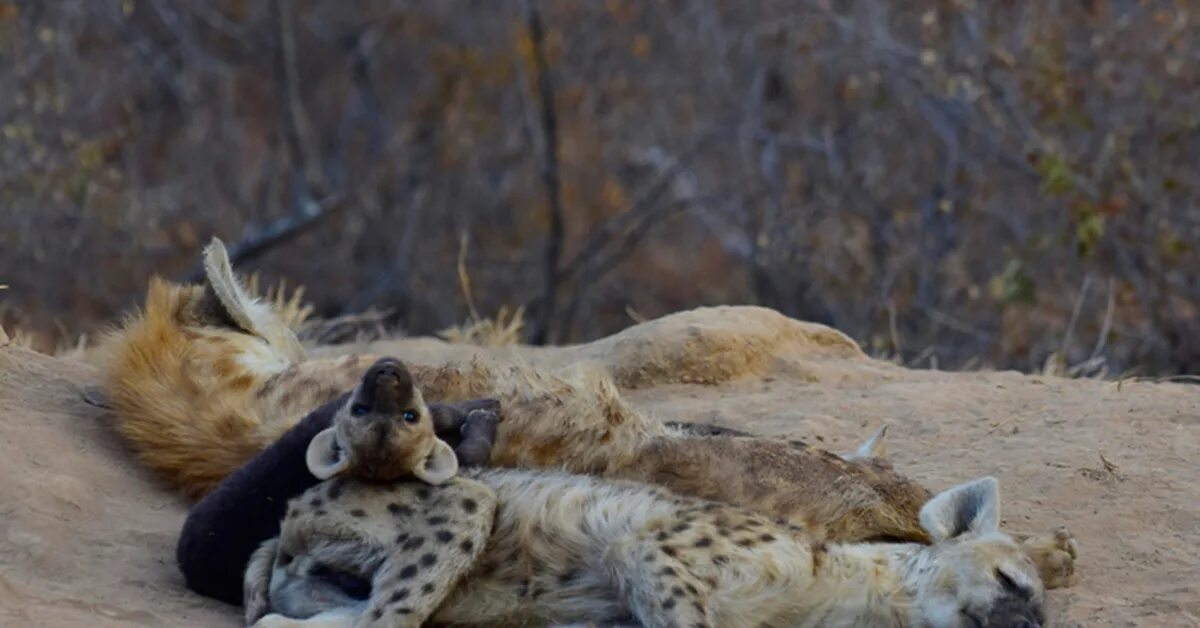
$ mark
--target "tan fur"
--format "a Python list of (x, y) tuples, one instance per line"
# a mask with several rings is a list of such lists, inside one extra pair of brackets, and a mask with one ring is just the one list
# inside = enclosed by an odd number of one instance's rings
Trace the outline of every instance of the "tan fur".
[[(688, 435), (635, 412), (622, 399), (611, 376), (582, 366), (550, 373), (527, 367), (498, 367), (476, 362), (461, 366), (411, 368), (419, 386), (430, 400), (453, 401), (487, 396), (500, 398), (504, 413), (490, 463), (503, 467), (552, 468), (653, 482), (685, 494), (722, 501), (786, 519), (830, 540), (855, 541), (874, 539), (928, 542), (916, 516), (929, 492), (876, 459), (848, 461), (823, 451), (764, 438), (708, 438)], [(131, 320), (110, 344), (115, 348), (107, 370), (109, 393), (118, 412), (120, 427), (144, 461), (195, 497), (204, 493), (317, 406), (352, 388), (374, 358), (367, 355), (297, 362), (290, 357), (290, 344), (266, 340), (283, 336), (223, 325), (204, 315), (204, 290), (154, 281), (143, 314)], [(668, 377), (672, 367), (686, 381), (714, 381), (766, 365), (772, 343), (806, 341), (838, 355), (858, 354), (857, 348), (841, 334), (808, 334), (781, 315), (764, 318), (761, 332), (738, 338), (737, 314), (723, 311), (704, 319), (696, 311), (679, 315), (693, 319), (686, 339), (650, 350), (619, 335), (579, 348), (582, 354), (600, 351), (628, 354), (616, 379), (631, 387)], [(287, 328), (260, 313), (251, 317), (258, 328)]]
[[(105, 392), (118, 414), (118, 429), (145, 464), (157, 471), (190, 497), (200, 497), (280, 435), (311, 409), (351, 388), (371, 360), (342, 359), (333, 364), (348, 366), (344, 379), (330, 373), (330, 365), (305, 363), (303, 351), (288, 327), (267, 306), (249, 298), (240, 286), (210, 287), (214, 281), (235, 281), (230, 273), (223, 273), (203, 286), (181, 286), (155, 278), (150, 281), (144, 311), (131, 316), (119, 331), (109, 334), (98, 348), (105, 375)], [(219, 294), (243, 299), (235, 319)], [(236, 320), (254, 327), (246, 330)]]
[(335, 414), (330, 427), (317, 434), (310, 443), (306, 455), (307, 468), (315, 477), (323, 479), (339, 476), (386, 482), (415, 477), (432, 484), (443, 483), (457, 472), (458, 464), (454, 450), (436, 435), (432, 415), (410, 373), (398, 360), (387, 358), (374, 363)]
[[(995, 481), (988, 479), (952, 489), (931, 502), (921, 514), (939, 541), (934, 544), (823, 544), (798, 527), (736, 507), (684, 497), (651, 486), (543, 471), (473, 470), (449, 484), (434, 488), (408, 484), (386, 486), (348, 482), (319, 486), (291, 502), (279, 541), (268, 541), (247, 568), (246, 599), (269, 601), (247, 613), (248, 624), (263, 618), (259, 626), (309, 625), (286, 618), (318, 615), (328, 625), (414, 627), (429, 622), (462, 626), (541, 626), (585, 621), (614, 622), (634, 620), (640, 625), (748, 628), (762, 626), (970, 626), (963, 613), (982, 619), (984, 625), (1015, 626), (1041, 620), (1042, 587), (1034, 567), (1012, 539), (998, 532)], [(370, 600), (319, 602), (337, 594), (310, 570), (317, 563), (371, 580)]]

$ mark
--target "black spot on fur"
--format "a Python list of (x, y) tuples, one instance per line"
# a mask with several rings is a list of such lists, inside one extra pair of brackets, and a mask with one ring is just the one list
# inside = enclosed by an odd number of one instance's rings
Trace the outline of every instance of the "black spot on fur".
[(409, 594), (409, 590), (405, 588), (406, 589), (400, 589), (396, 591), (391, 595), (389, 599), (389, 603), (395, 603), (403, 600), (407, 598)]
[(335, 479), (329, 483), (329, 487), (327, 491), (328, 498), (335, 500), (339, 498), (344, 488), (344, 483), (339, 479)]
[(713, 555), (712, 560), (713, 564), (718, 565), (725, 565), (728, 561), (728, 557), (724, 555)]
[(424, 537), (419, 537), (419, 536), (410, 539), (402, 545), (402, 549), (408, 551), (414, 550), (419, 548), (423, 545), (425, 541)]
[(407, 607), (398, 607), (391, 610), (398, 615), (407, 615), (412, 613), (411, 609)]
[(776, 538), (774, 536), (768, 533), (763, 533), (759, 538), (759, 540), (765, 543), (773, 542)]
[(698, 591), (696, 587), (689, 583), (685, 583), (686, 588), (689, 593), (694, 596), (698, 596)]
[(660, 575), (665, 576), (677, 576), (677, 572), (674, 568), (670, 566), (666, 566), (660, 571)]
[(377, 608), (372, 611), (372, 616), (374, 620), (381, 620), (383, 613), (383, 609)]
[(435, 533), (435, 537), (437, 541), (443, 544), (449, 543), (454, 540), (454, 535), (450, 532), (446, 530), (440, 530)]
[(694, 545), (694, 547), (701, 548), (708, 547), (712, 545), (712, 538), (705, 536), (698, 539)]
[(352, 517), (361, 518), (366, 516), (366, 512), (361, 509), (352, 509), (349, 513)]
[(427, 500), (431, 497), (431, 492), (429, 488), (424, 487), (417, 489), (416, 493), (417, 497), (422, 500)]
[(677, 533), (683, 532), (689, 529), (690, 525), (686, 522), (682, 522), (677, 524), (672, 528), (672, 532)]
[(465, 553), (471, 553), (474, 549), (474, 543), (469, 539), (464, 539), (460, 545), (461, 550)]
[(309, 505), (313, 508), (318, 508), (322, 506), (324, 502), (320, 497), (314, 496), (311, 500)]
[(682, 587), (677, 585), (672, 588), (671, 593), (673, 597), (684, 597), (684, 591)]
[(387, 507), (389, 513), (399, 516), (406, 516), (404, 517), (412, 516), (414, 513), (413, 509), (407, 506), (396, 503), (389, 503)]
[(562, 573), (558, 577), (558, 581), (560, 585), (567, 585), (578, 576), (577, 572), (573, 570)]
[(437, 526), (446, 524), (448, 521), (448, 517), (442, 516), (432, 516), (427, 519), (427, 523), (431, 526)]
[(663, 609), (668, 610), (675, 608), (676, 602), (674, 598), (667, 598), (661, 602)]
[(432, 593), (435, 589), (434, 584), (430, 583), (425, 583), (421, 588), (422, 593), (427, 595)]
[(470, 514), (476, 512), (478, 507), (477, 503), (474, 499), (468, 498), (462, 499), (462, 507), (464, 511)]
[(400, 571), (398, 575), (399, 579), (405, 580), (414, 577), (418, 571), (417, 565), (414, 564), (403, 567)]
[(407, 533), (400, 533), (396, 538), (396, 543), (401, 544), (405, 543), (409, 538), (410, 535)]
[(430, 553), (426, 553), (420, 558), (420, 562), (421, 566), (426, 567), (432, 566), (436, 563), (437, 559), (435, 554)]
[(677, 556), (677, 551), (674, 547), (667, 545), (663, 545), (660, 549), (662, 553), (668, 556), (673, 558)]

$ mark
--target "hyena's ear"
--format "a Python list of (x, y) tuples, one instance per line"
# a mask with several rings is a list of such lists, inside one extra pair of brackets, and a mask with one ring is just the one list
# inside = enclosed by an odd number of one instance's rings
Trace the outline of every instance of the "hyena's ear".
[(920, 522), (936, 543), (968, 533), (979, 534), (997, 531), (1000, 517), (999, 491), (997, 479), (989, 476), (944, 491), (935, 496), (923, 506), (920, 512)]
[(335, 428), (330, 427), (319, 433), (311, 440), (306, 452), (306, 465), (310, 473), (315, 477), (321, 480), (327, 480), (346, 471), (350, 465), (350, 459), (347, 451), (338, 444)]
[(886, 456), (886, 445), (885, 438), (889, 427), (885, 425), (878, 430), (865, 442), (853, 452), (840, 455), (846, 461), (853, 461), (879, 459)]
[(205, 289), (213, 294), (224, 312), (235, 326), (246, 332), (260, 337), (293, 361), (302, 361), (305, 357), (304, 350), (295, 335), (279, 318), (270, 306), (255, 299), (248, 293), (234, 274), (228, 253), (222, 241), (215, 236), (204, 251)]
[(456, 475), (458, 470), (458, 460), (454, 451), (446, 442), (436, 438), (433, 449), (426, 458), (413, 472), (417, 478), (429, 484), (436, 485), (442, 484)]

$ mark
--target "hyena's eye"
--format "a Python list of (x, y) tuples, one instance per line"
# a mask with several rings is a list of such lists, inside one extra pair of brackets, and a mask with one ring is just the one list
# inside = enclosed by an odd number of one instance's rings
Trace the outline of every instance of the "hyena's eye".
[(364, 404), (355, 403), (351, 408), (351, 412), (352, 416), (356, 417), (360, 417), (364, 416), (368, 413), (370, 409)]
[(418, 417), (417, 413), (411, 410), (405, 410), (402, 416), (404, 421), (410, 423), (415, 423), (418, 421)]

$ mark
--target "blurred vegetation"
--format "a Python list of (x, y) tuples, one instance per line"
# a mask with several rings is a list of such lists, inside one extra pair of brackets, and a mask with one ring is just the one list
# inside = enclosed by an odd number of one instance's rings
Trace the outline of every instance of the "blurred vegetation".
[[(534, 341), (575, 342), (613, 332), (638, 319), (705, 304), (754, 303), (837, 326), (875, 353), (923, 368), (1010, 367), (1077, 375), (1200, 372), (1200, 159), (1200, 42), (1194, 3), (1178, 1), (847, 0), (341, 1), (0, 0), (0, 207), (0, 321), (51, 346), (68, 346), (138, 302), (151, 273), (186, 279), (212, 234), (232, 244), (243, 269), (302, 284), (323, 318), (378, 307), (411, 333), (431, 333), (508, 308), (525, 307), (524, 327), (501, 327)], [(468, 309), (460, 279), (468, 273), (475, 303)]]

